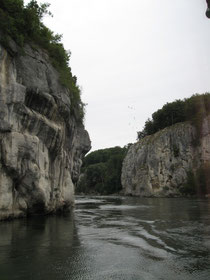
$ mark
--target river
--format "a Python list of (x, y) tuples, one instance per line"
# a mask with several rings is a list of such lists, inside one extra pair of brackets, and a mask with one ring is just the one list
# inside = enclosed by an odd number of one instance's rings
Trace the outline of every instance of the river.
[(208, 280), (210, 276), (210, 200), (206, 199), (166, 198), (101, 197), (87, 197), (77, 196), (76, 201), (76, 207), (70, 215), (62, 216), (34, 217), (29, 219), (23, 219), (0, 223), (0, 280), (11, 280), (15, 279), (22, 280), (68, 280), (108, 280), (112, 279), (129, 280), (180, 280)]

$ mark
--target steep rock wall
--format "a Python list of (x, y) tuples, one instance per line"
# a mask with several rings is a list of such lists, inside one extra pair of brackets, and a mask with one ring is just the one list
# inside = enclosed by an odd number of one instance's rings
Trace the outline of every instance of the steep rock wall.
[[(210, 117), (206, 117), (203, 122), (200, 134), (199, 135), (195, 127), (188, 122), (175, 124), (174, 126), (168, 127), (152, 135), (148, 136), (131, 146), (126, 157), (124, 159), (121, 178), (124, 194), (128, 195), (145, 196), (169, 196), (180, 195), (180, 190), (187, 181), (188, 180), (189, 172), (195, 173), (201, 166), (210, 166)], [(206, 170), (207, 174), (206, 179), (209, 176), (210, 170)]]
[(46, 213), (67, 210), (74, 202), (74, 184), (78, 178), (83, 156), (90, 150), (90, 140), (88, 134), (84, 129), (83, 125), (78, 123), (75, 119), (70, 110), (70, 92), (60, 84), (58, 74), (49, 61), (47, 53), (38, 49), (34, 49), (27, 45), (21, 55), (14, 43), (10, 44), (9, 52), (0, 45), (0, 220), (3, 219), (24, 216), (28, 214)]

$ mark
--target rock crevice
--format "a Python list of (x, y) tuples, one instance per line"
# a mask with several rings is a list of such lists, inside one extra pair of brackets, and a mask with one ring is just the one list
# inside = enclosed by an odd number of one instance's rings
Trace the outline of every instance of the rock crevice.
[(71, 112), (70, 92), (60, 84), (58, 74), (49, 61), (47, 53), (38, 49), (32, 49), (28, 44), (24, 50), (24, 54), (20, 54), (15, 47), (13, 52), (9, 52), (0, 45), (0, 220), (10, 218), (24, 216), (28, 214), (42, 214), (59, 211), (67, 210), (74, 202), (74, 184), (78, 179), (83, 157), (90, 149), (90, 141), (89, 136), (83, 125), (77, 121)]

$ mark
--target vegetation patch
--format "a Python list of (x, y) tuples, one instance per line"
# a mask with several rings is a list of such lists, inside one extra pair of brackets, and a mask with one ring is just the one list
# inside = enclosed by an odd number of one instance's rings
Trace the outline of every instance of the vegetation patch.
[(174, 157), (178, 157), (180, 153), (179, 148), (177, 145), (173, 144), (173, 149)]
[(40, 5), (35, 0), (31, 0), (25, 7), (23, 0), (0, 0), (0, 29), (2, 33), (0, 42), (2, 43), (5, 48), (8, 48), (10, 37), (23, 49), (25, 43), (28, 43), (32, 45), (36, 45), (44, 49), (48, 52), (50, 60), (60, 75), (60, 80), (61, 84), (69, 89), (71, 101), (71, 111), (78, 121), (82, 122), (84, 117), (84, 104), (81, 100), (81, 95), (80, 90), (77, 84), (77, 77), (72, 75), (71, 69), (69, 66), (70, 52), (65, 50), (63, 44), (61, 43), (62, 35), (56, 34), (44, 25), (42, 20), (45, 15), (52, 15), (48, 10), (49, 6), (48, 2)]
[(204, 163), (202, 166), (195, 171), (193, 172), (192, 170), (187, 173), (187, 179), (185, 184), (180, 188), (180, 192), (185, 195), (204, 195), (210, 193), (209, 186), (210, 181), (210, 177), (209, 173), (210, 167), (209, 163)]
[(84, 160), (81, 172), (82, 174), (77, 187), (76, 190), (77, 193), (94, 194), (94, 193), (99, 194), (111, 194), (119, 192), (122, 188), (121, 181), (121, 175), (122, 163), (125, 156), (127, 152), (129, 145), (122, 148), (121, 147), (117, 147), (98, 150), (91, 153), (84, 158)]
[(180, 188), (180, 192), (185, 195), (195, 195), (196, 193), (196, 187), (197, 187), (195, 174), (194, 173), (193, 171), (189, 171), (187, 174), (187, 179), (185, 184)]
[(210, 93), (200, 94), (196, 94), (190, 97), (183, 100), (177, 100), (171, 103), (166, 103), (163, 107), (152, 114), (152, 118), (147, 120), (142, 131), (137, 132), (137, 136), (138, 140), (142, 139), (146, 136), (151, 135), (165, 128), (180, 122), (190, 121), (197, 129), (199, 135), (200, 135), (201, 125), (204, 118), (209, 114), (210, 110)]

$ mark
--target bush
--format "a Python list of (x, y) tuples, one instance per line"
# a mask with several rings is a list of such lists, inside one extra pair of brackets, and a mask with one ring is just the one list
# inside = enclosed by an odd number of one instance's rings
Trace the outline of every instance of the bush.
[(166, 103), (163, 107), (152, 114), (152, 119), (148, 119), (145, 123), (144, 127), (142, 131), (137, 132), (137, 136), (138, 140), (144, 138), (145, 136), (153, 134), (160, 130), (172, 125), (176, 123), (187, 121), (191, 121), (192, 124), (196, 126), (199, 133), (203, 118), (209, 114), (210, 110), (210, 96), (209, 92), (204, 94), (198, 95), (199, 94), (194, 95), (189, 98), (182, 100), (177, 100), (171, 103)]
[(118, 192), (122, 189), (121, 182), (121, 175), (122, 163), (127, 151), (129, 145), (123, 148), (119, 147), (98, 150), (91, 153), (84, 158), (82, 169), (83, 174), (80, 180), (76, 189), (77, 192), (89, 193), (110, 194)]
[(196, 177), (192, 171), (189, 171), (187, 174), (187, 180), (185, 184), (180, 188), (180, 192), (185, 195), (195, 195), (196, 193), (196, 185), (197, 187), (196, 181)]
[(210, 181), (210, 177), (209, 173), (210, 167), (209, 163), (203, 163), (202, 166), (195, 171), (189, 171), (187, 174), (187, 179), (185, 184), (180, 188), (180, 192), (183, 194), (188, 195), (193, 195), (197, 194), (202, 196), (210, 192), (208, 188)]
[(48, 51), (51, 62), (60, 74), (60, 80), (61, 84), (69, 89), (71, 101), (71, 111), (79, 122), (82, 122), (84, 117), (84, 104), (81, 100), (81, 93), (77, 83), (76, 77), (72, 75), (71, 70), (69, 66), (70, 52), (66, 51), (61, 41), (62, 36), (53, 32), (43, 24), (42, 20), (45, 15), (50, 15), (52, 14), (48, 11), (49, 5), (48, 3), (41, 4), (39, 5), (36, 0), (31, 0), (25, 7), (23, 0), (1, 0), (0, 5), (0, 29), (2, 33), (1, 42), (7, 49), (10, 38), (12, 38), (22, 49), (25, 43), (32, 43)]

